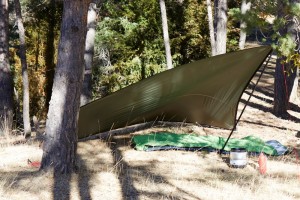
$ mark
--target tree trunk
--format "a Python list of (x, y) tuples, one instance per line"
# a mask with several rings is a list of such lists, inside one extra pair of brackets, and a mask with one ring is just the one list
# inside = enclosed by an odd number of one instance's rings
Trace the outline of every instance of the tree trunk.
[[(298, 92), (297, 94), (298, 88), (299, 70), (299, 66), (295, 66), (294, 63), (291, 63), (291, 66), (292, 72), (288, 80), (289, 81), (290, 89), (289, 87), (290, 94), (289, 98), (290, 102), (294, 102), (297, 98), (298, 100)], [(288, 23), (287, 30), (287, 32), (290, 36), (297, 44), (298, 54), (299, 54), (299, 39), (300, 35), (299, 30), (299, 17), (295, 16), (291, 16), (291, 18)], [(300, 0), (290, 0), (291, 4), (300, 4)], [(292, 5), (293, 7), (296, 5)]]
[[(298, 78), (297, 74), (298, 70), (293, 64), (294, 63), (283, 63), (283, 61), (287, 58), (283, 57), (279, 57), (276, 62), (275, 75), (275, 81), (274, 85), (275, 89), (274, 98), (274, 113), (278, 116), (286, 117), (284, 116), (287, 115), (287, 111), (289, 108), (289, 102), (295, 100), (297, 97)], [(293, 71), (290, 69), (293, 68)]]
[[(293, 62), (283, 63), (286, 59), (284, 56), (278, 56), (276, 63), (275, 76), (274, 91), (274, 113), (279, 116), (284, 116), (288, 114), (287, 111), (289, 108), (289, 104), (290, 100), (297, 98), (297, 93), (298, 81), (298, 70), (296, 70), (296, 67)], [(279, 32), (280, 35), (283, 36), (287, 34), (296, 42), (297, 34), (298, 34), (296, 20), (295, 22), (292, 18), (295, 16), (291, 16), (288, 21), (288, 24), (280, 29)], [(278, 18), (285, 18), (286, 14), (282, 10), (288, 6), (282, 1), (278, 1)], [(299, 0), (291, 0), (289, 3), (299, 2)], [(299, 47), (299, 44), (296, 45)]]
[(283, 59), (284, 58), (277, 58), (276, 63), (275, 73), (274, 94), (274, 111), (276, 115), (281, 116), (285, 115), (287, 114), (289, 98), (288, 95), (288, 89), (286, 80), (287, 76), (285, 72), (285, 66), (281, 63)]
[(213, 22), (213, 18), (212, 15), (213, 17), (212, 11), (211, 0), (207, 0), (207, 11), (208, 17), (209, 33), (210, 37), (211, 51), (211, 56), (215, 56), (216, 54), (216, 52), (215, 47), (216, 49), (215, 43), (214, 26)]
[[(240, 25), (240, 32), (239, 45), (239, 49), (244, 49), (246, 40), (246, 33), (245, 28), (246, 30), (247, 26), (246, 22), (242, 19), (241, 18)], [(244, 17), (246, 13), (250, 10), (251, 6), (251, 2), (248, 2), (247, 4), (247, 0), (242, 0), (241, 9), (241, 13), (243, 17)]]
[(93, 63), (94, 49), (96, 26), (97, 8), (95, 3), (91, 3), (89, 6), (87, 22), (87, 32), (85, 44), (85, 50), (84, 55), (85, 67), (83, 85), (81, 95), (81, 106), (86, 104), (90, 102), (92, 98), (92, 69)]
[(19, 32), (20, 46), (20, 56), (22, 69), (23, 89), (23, 117), (24, 131), (24, 135), (25, 137), (30, 135), (31, 133), (30, 119), (29, 110), (29, 84), (27, 66), (26, 52), (25, 31), (23, 23), (21, 10), (20, 1), (18, 0), (14, 0), (16, 16), (17, 18), (17, 23)]
[(165, 49), (166, 53), (167, 69), (169, 69), (173, 68), (172, 61), (171, 51), (170, 46), (169, 34), (168, 29), (167, 16), (166, 11), (165, 0), (160, 0), (160, 5), (161, 13), (162, 23), (163, 33)]
[(215, 50), (216, 55), (222, 54), (226, 53), (227, 31), (227, 0), (215, 0), (214, 3), (214, 10), (215, 8), (214, 17), (214, 23), (215, 39), (216, 45), (215, 43), (216, 48)]
[(45, 103), (46, 111), (48, 111), (49, 107), (49, 103), (51, 98), (55, 69), (55, 61), (54, 63), (55, 55), (55, 49), (54, 45), (55, 37), (55, 32), (56, 20), (55, 13), (56, 11), (55, 0), (50, 0), (49, 9), (49, 10), (47, 14), (48, 21), (47, 19), (48, 24), (47, 39), (46, 41), (45, 56), (46, 73), (45, 90), (46, 99)]
[(46, 124), (45, 139), (43, 147), (43, 153), (41, 169), (46, 170), (54, 167), (54, 172), (65, 173), (70, 173), (76, 169), (75, 164), (77, 145), (78, 120), (80, 101), (80, 93), (82, 88), (84, 59), (84, 51), (86, 32), (88, 6), (90, 1), (88, 0), (64, 0), (62, 24), (61, 25), (61, 32), (58, 50), (58, 58), (48, 115), (48, 119)]
[(13, 109), (13, 81), (9, 63), (9, 55), (8, 32), (8, 0), (0, 0), (0, 57), (0, 136), (4, 130), (9, 131), (12, 129)]

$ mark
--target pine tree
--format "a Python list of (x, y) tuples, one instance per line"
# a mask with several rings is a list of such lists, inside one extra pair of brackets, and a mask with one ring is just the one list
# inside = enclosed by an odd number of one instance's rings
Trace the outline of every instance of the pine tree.
[(82, 88), (84, 59), (83, 57), (86, 33), (87, 15), (89, 0), (64, 0), (64, 6), (60, 40), (58, 50), (58, 58), (54, 81), (53, 88), (48, 115), (48, 119), (46, 124), (45, 139), (43, 147), (43, 154), (41, 166), (41, 169), (48, 170), (46, 169), (54, 168), (55, 172), (64, 173), (68, 173), (74, 171), (76, 168), (76, 162), (78, 120), (80, 101), (80, 93)]

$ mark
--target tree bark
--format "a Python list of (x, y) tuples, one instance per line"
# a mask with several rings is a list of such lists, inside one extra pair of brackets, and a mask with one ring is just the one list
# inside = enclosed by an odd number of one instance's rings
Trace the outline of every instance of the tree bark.
[(45, 141), (43, 147), (43, 154), (41, 166), (41, 169), (46, 170), (53, 168), (55, 172), (62, 173), (70, 173), (76, 169), (75, 161), (76, 157), (77, 145), (78, 120), (80, 101), (80, 94), (82, 86), (84, 66), (84, 50), (86, 33), (87, 15), (89, 0), (64, 0), (62, 24), (61, 25), (61, 32), (58, 50), (58, 58), (53, 87), (46, 126), (45, 137)]
[(9, 131), (12, 129), (13, 113), (13, 82), (12, 75), (9, 63), (9, 55), (8, 32), (8, 0), (0, 0), (0, 136), (4, 130)]
[(276, 63), (275, 73), (274, 94), (274, 113), (279, 116), (282, 116), (287, 114), (289, 98), (288, 95), (287, 83), (286, 80), (287, 76), (285, 72), (286, 67), (281, 63), (283, 59), (284, 58), (277, 58)]
[[(275, 115), (281, 116), (285, 117), (288, 114), (287, 111), (289, 108), (289, 104), (290, 100), (297, 98), (297, 93), (298, 81), (298, 71), (295, 66), (293, 62), (286, 63), (282, 62), (287, 59), (283, 56), (278, 56), (276, 63), (275, 76), (274, 91), (274, 111)], [(287, 25), (279, 30), (279, 35), (283, 36), (287, 34), (296, 42), (296, 40), (299, 36), (297, 30), (297, 26), (296, 22), (292, 18), (295, 16), (290, 16)], [(278, 1), (278, 18), (284, 18), (289, 15), (282, 11), (287, 7), (284, 1)], [(299, 0), (290, 0), (289, 4), (290, 3), (298, 2), (299, 4)], [(297, 45), (299, 48), (299, 43)]]
[[(290, 90), (290, 94), (289, 98), (290, 102), (294, 102), (297, 98), (298, 100), (298, 92), (297, 94), (298, 88), (299, 70), (299, 66), (295, 66), (294, 62), (293, 64), (292, 62), (290, 67), (294, 70), (289, 70), (291, 71), (289, 79), (288, 79), (290, 87), (289, 90)], [(295, 16), (291, 16), (287, 27), (287, 32), (290, 36), (297, 44), (298, 54), (300, 53), (299, 50), (300, 45), (299, 42), (300, 33), (299, 32), (299, 17)], [(290, 0), (291, 4), (300, 4), (300, 0)]]
[[(239, 49), (241, 49), (241, 50), (245, 48), (246, 37), (246, 33), (245, 28), (246, 30), (247, 26), (246, 22), (242, 19), (241, 18), (240, 25), (240, 32), (239, 45)], [(246, 16), (244, 15), (250, 10), (251, 6), (251, 2), (248, 2), (247, 4), (247, 0), (242, 0), (241, 8), (241, 12), (242, 16)]]
[(211, 4), (211, 0), (207, 0), (207, 11), (208, 17), (209, 33), (210, 37), (211, 51), (211, 56), (215, 56), (216, 54), (216, 52), (215, 47), (216, 49), (215, 43), (214, 26), (213, 19), (212, 8)]
[(166, 53), (167, 69), (169, 69), (173, 68), (172, 61), (171, 51), (170, 46), (169, 34), (168, 29), (167, 16), (166, 11), (165, 0), (159, 0), (160, 4), (161, 13), (162, 23), (163, 33), (165, 49)]
[(215, 50), (216, 55), (222, 54), (226, 53), (227, 31), (227, 0), (214, 0), (214, 10), (215, 8), (214, 17), (214, 21), (215, 41)]
[(27, 67), (26, 48), (25, 35), (25, 31), (23, 23), (20, 2), (19, 0), (14, 0), (16, 16), (17, 18), (17, 23), (19, 32), (20, 46), (20, 56), (22, 69), (23, 89), (23, 117), (24, 131), (24, 135), (25, 137), (31, 134), (30, 118), (29, 111), (29, 84)]
[(45, 51), (45, 58), (46, 72), (45, 91), (46, 99), (45, 103), (46, 111), (48, 111), (49, 107), (49, 103), (51, 99), (53, 83), (54, 79), (55, 67), (55, 61), (54, 63), (55, 55), (55, 46), (54, 48), (55, 35), (56, 19), (55, 15), (56, 9), (55, 0), (50, 0), (49, 6), (49, 10), (47, 14), (48, 29), (47, 34), (46, 46)]
[(288, 63), (283, 63), (283, 61), (287, 59), (284, 57), (279, 57), (276, 61), (275, 76), (274, 91), (275, 89), (274, 96), (274, 111), (275, 115), (284, 117), (288, 114), (287, 111), (289, 108), (290, 101), (297, 99), (297, 91), (296, 93), (298, 86), (298, 75), (297, 77), (298, 70), (293, 64), (292, 62)]
[(97, 11), (97, 7), (95, 3), (91, 3), (89, 6), (87, 22), (87, 32), (85, 44), (85, 51), (84, 55), (85, 67), (83, 85), (81, 95), (81, 106), (86, 104), (90, 102), (92, 98), (92, 69), (93, 65), (94, 47), (95, 42), (96, 24)]

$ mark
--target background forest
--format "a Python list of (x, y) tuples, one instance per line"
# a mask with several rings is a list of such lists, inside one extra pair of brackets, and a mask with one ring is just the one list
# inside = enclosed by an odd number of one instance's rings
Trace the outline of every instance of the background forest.
[[(166, 61), (159, 1), (155, 0), (129, 1), (98, 1), (96, 10), (95, 39), (92, 76), (92, 99), (102, 97), (119, 89), (160, 72), (166, 69)], [(30, 116), (36, 116), (41, 119), (45, 119), (47, 113), (49, 100), (50, 100), (57, 55), (57, 48), (60, 31), (60, 25), (62, 14), (62, 2), (58, 1), (22, 0), (21, 5), (26, 35), (28, 72), (30, 92)], [(166, 5), (172, 61), (174, 67), (210, 56), (211, 52), (207, 7), (207, 1), (189, 0), (167, 0)], [(255, 42), (273, 44), (275, 49), (279, 49), (284, 54), (293, 55), (298, 52), (287, 52), (290, 48), (295, 48), (294, 43), (281, 35), (282, 44), (285, 48), (274, 46), (279, 44), (277, 31), (288, 22), (276, 18), (278, 9), (276, 2), (253, 1), (251, 8), (246, 14), (241, 14), (242, 1), (228, 1), (227, 42), (227, 53), (239, 49), (240, 30), (241, 19), (248, 24), (242, 30), (247, 32), (247, 39)], [(14, 83), (17, 94), (16, 104), (18, 122), (20, 122), (22, 110), (22, 70), (19, 55), (19, 45), (18, 28), (15, 23), (14, 6), (10, 1), (10, 61), (14, 76)], [(299, 13), (299, 6), (292, 6), (293, 13)]]

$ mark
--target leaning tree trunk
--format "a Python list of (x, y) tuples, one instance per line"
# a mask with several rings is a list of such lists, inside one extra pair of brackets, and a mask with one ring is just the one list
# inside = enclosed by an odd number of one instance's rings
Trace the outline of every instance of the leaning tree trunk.
[(215, 40), (215, 50), (216, 55), (222, 54), (226, 53), (227, 31), (227, 0), (215, 0), (214, 3), (214, 11), (215, 9), (214, 16), (214, 22)]
[(1, 131), (9, 131), (12, 129), (13, 109), (13, 81), (9, 63), (9, 56), (8, 33), (8, 0), (0, 0), (0, 135), (4, 133)]
[[(288, 63), (282, 62), (287, 59), (283, 56), (278, 56), (276, 63), (275, 75), (274, 92), (274, 113), (279, 116), (284, 116), (288, 114), (287, 111), (289, 108), (289, 104), (290, 100), (297, 98), (298, 76), (298, 70), (296, 70), (296, 67), (292, 61)], [(297, 20), (294, 19), (295, 16), (290, 16), (287, 25), (283, 27), (279, 30), (279, 35), (283, 36), (287, 34), (296, 42), (296, 39), (299, 37), (297, 29)], [(287, 14), (281, 11), (288, 6), (282, 1), (278, 1), (278, 18), (286, 18)], [(299, 3), (299, 0), (291, 0), (290, 3), (295, 3), (295, 2)], [(299, 48), (299, 43), (297, 45)]]
[(83, 83), (81, 95), (81, 100), (79, 104), (84, 105), (90, 102), (92, 98), (92, 68), (93, 64), (94, 48), (95, 39), (96, 27), (97, 7), (95, 3), (91, 3), (89, 6), (87, 22), (87, 32), (85, 46), (84, 58), (85, 64), (84, 78)]
[[(246, 30), (245, 30), (247, 27), (247, 22), (246, 24), (245, 20), (241, 19), (240, 24), (240, 32), (239, 45), (239, 49), (244, 49), (246, 40)], [(247, 0), (242, 0), (241, 9), (242, 18), (243, 17), (245, 17), (246, 13), (250, 10), (251, 6), (251, 2), (248, 2), (247, 4)]]
[(87, 15), (89, 0), (64, 0), (63, 13), (60, 40), (58, 50), (58, 58), (53, 87), (46, 126), (45, 137), (45, 141), (43, 147), (43, 154), (41, 168), (45, 170), (53, 168), (55, 172), (65, 173), (69, 173), (75, 170), (75, 164), (77, 145), (78, 121), (80, 101), (80, 93), (82, 88), (84, 59), (84, 50), (86, 33)]
[(18, 0), (14, 0), (16, 16), (17, 18), (17, 23), (19, 32), (20, 46), (20, 56), (22, 69), (23, 89), (23, 117), (24, 131), (24, 135), (25, 137), (31, 134), (30, 118), (29, 111), (29, 84), (27, 68), (26, 50), (25, 35), (25, 31), (23, 23), (21, 10), (20, 1)]
[(160, 2), (161, 15), (162, 21), (163, 34), (164, 40), (165, 49), (166, 53), (167, 69), (169, 69), (173, 68), (172, 61), (170, 45), (169, 34), (168, 30), (167, 17), (166, 11), (165, 0), (159, 0)]
[(216, 49), (215, 43), (215, 39), (214, 30), (213, 19), (212, 15), (213, 17), (212, 11), (211, 0), (207, 0), (207, 13), (208, 17), (209, 33), (210, 37), (211, 51), (211, 56), (215, 56), (216, 54), (216, 52), (215, 47)]

